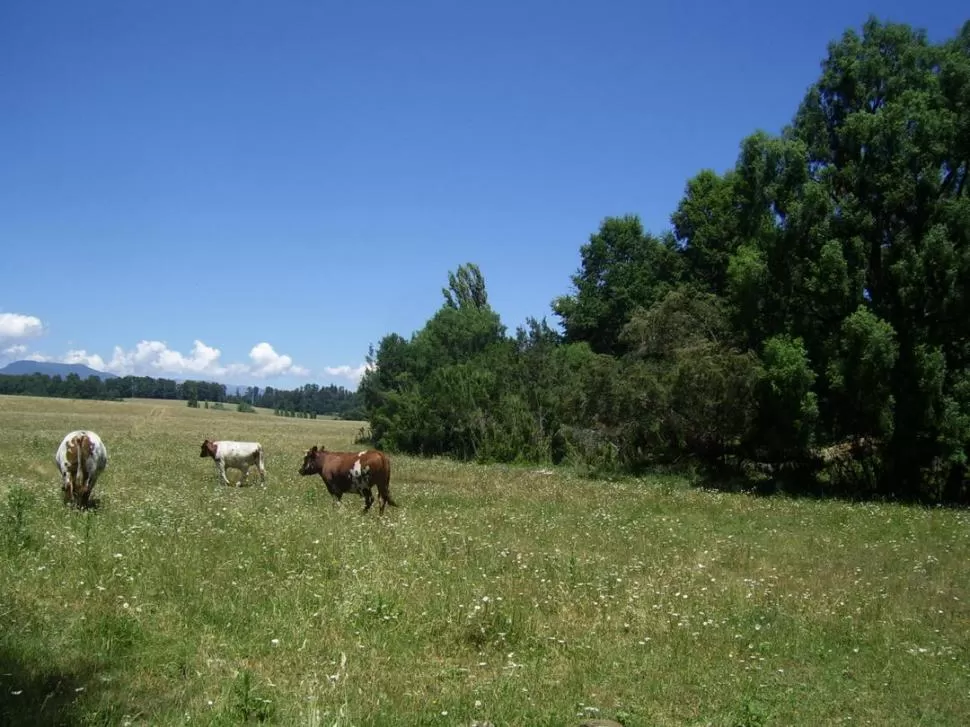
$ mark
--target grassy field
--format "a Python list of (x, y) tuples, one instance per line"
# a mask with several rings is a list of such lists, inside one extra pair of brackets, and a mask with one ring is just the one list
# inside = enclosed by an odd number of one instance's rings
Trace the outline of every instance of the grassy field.
[[(349, 449), (360, 424), (208, 410), (155, 401), (94, 402), (0, 396), (0, 724), (237, 725), (249, 720), (292, 725), (468, 725), (477, 720), (503, 725), (577, 725), (586, 715), (616, 719), (626, 725), (970, 725), (970, 516), (968, 512), (721, 494), (692, 489), (676, 477), (606, 483), (528, 468), (486, 467), (394, 456), (391, 490), (400, 507), (361, 516), (362, 500), (351, 495), (335, 508), (320, 479), (296, 475), (303, 451), (313, 444)], [(53, 453), (63, 434), (82, 425), (102, 434), (111, 460), (96, 492), (98, 509), (79, 513), (62, 505)], [(218, 485), (212, 461), (198, 457), (202, 437), (260, 439), (267, 454), (268, 487)]]

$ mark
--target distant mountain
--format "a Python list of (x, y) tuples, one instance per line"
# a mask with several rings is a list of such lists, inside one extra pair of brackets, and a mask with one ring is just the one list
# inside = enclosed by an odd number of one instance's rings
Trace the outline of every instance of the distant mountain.
[(18, 360), (10, 363), (0, 369), (0, 375), (28, 375), (36, 373), (65, 378), (72, 373), (76, 374), (82, 379), (86, 379), (91, 376), (96, 376), (104, 380), (117, 378), (116, 374), (98, 371), (84, 364), (72, 364), (49, 362), (42, 362), (26, 360)]

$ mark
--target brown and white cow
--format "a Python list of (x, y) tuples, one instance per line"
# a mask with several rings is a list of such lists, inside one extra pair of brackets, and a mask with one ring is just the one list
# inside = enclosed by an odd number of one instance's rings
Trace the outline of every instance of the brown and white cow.
[(389, 489), (390, 477), (390, 462), (388, 456), (377, 450), (366, 450), (355, 453), (327, 451), (324, 447), (313, 446), (305, 455), (299, 474), (305, 476), (319, 474), (324, 481), (330, 494), (339, 502), (346, 492), (356, 492), (365, 499), (364, 514), (373, 505), (372, 486), (376, 485), (378, 489), (378, 498), (380, 502), (379, 513), (383, 514), (386, 505), (397, 506), (391, 497)]
[(63, 495), (65, 503), (72, 503), (79, 508), (88, 508), (91, 494), (100, 475), (106, 467), (108, 462), (107, 449), (98, 435), (91, 430), (76, 430), (65, 435), (55, 453), (55, 462), (61, 474)]

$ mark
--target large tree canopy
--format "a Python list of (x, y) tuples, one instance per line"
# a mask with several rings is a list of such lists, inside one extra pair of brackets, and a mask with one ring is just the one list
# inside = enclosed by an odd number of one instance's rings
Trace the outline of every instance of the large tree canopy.
[(636, 467), (685, 458), (747, 472), (796, 472), (800, 484), (838, 493), (967, 500), (966, 470), (970, 430), (970, 22), (953, 39), (934, 44), (913, 27), (871, 19), (829, 45), (819, 76), (781, 133), (757, 132), (742, 140), (735, 167), (720, 173), (706, 168), (687, 181), (681, 201), (671, 215), (672, 230), (649, 234), (636, 216), (607, 217), (582, 247), (571, 290), (551, 302), (563, 334), (532, 319), (511, 338), (488, 303), (481, 271), (471, 263), (450, 274), (443, 307), (409, 341), (393, 334), (383, 340), (362, 388), (376, 439), (389, 446), (483, 458), (540, 460), (565, 458), (597, 467)]

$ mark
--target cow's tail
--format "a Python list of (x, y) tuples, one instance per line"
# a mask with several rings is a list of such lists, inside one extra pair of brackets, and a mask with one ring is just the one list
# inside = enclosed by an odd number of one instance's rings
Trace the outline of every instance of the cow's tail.
[[(74, 501), (74, 486), (81, 470), (80, 463), (79, 443), (77, 438), (73, 438), (68, 442), (65, 455), (67, 462), (65, 468), (66, 472), (65, 483), (65, 501), (69, 503)], [(73, 459), (74, 472), (69, 469)]]
[(87, 475), (88, 471), (87, 464), (92, 447), (92, 442), (88, 436), (84, 433), (77, 441), (77, 483), (81, 489), (80, 491), (83, 496), (89, 488), (87, 480)]
[(390, 460), (385, 453), (381, 452), (380, 454), (384, 466), (385, 476), (385, 480), (382, 494), (386, 504), (396, 507), (399, 505), (392, 499), (390, 492), (391, 467)]
[(71, 439), (67, 446), (67, 459), (69, 464), (73, 463), (73, 471), (69, 471), (67, 478), (67, 491), (66, 493), (68, 502), (74, 502), (76, 493), (83, 491), (85, 470), (85, 458), (84, 454), (87, 437), (82, 434)]

